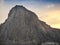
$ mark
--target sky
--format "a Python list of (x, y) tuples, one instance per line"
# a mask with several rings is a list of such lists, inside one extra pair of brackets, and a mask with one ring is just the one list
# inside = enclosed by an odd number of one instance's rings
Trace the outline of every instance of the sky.
[(27, 8), (27, 9), (32, 11), (37, 15), (39, 19), (45, 22), (49, 25), (54, 28), (59, 28), (60, 30), (60, 0), (0, 0), (0, 24), (4, 22), (6, 22), (4, 21), (8, 18), (8, 14), (12, 7), (14, 7), (16, 5), (22, 5)]

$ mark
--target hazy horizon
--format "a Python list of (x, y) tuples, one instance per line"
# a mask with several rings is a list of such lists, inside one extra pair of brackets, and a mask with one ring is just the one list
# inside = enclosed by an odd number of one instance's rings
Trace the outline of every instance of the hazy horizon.
[(22, 5), (27, 8), (27, 9), (32, 11), (32, 12), (36, 13), (36, 14), (39, 18), (41, 20), (45, 22), (49, 25), (54, 28), (60, 28), (60, 0), (0, 0), (0, 23), (3, 23), (8, 16), (8, 14), (11, 8), (15, 6), (16, 5)]

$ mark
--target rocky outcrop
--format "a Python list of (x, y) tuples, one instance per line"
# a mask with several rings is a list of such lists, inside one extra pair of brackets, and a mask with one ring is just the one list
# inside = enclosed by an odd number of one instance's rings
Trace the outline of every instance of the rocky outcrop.
[(0, 44), (3, 45), (39, 45), (44, 42), (58, 42), (59, 44), (60, 40), (60, 31), (56, 29), (51, 28), (51, 27), (44, 22), (38, 19), (38, 18), (35, 13), (32, 13), (34, 12), (27, 10), (25, 7), (17, 5), (11, 9), (8, 15), (8, 19), (6, 20), (4, 24), (2, 24), (2, 26), (0, 36)]

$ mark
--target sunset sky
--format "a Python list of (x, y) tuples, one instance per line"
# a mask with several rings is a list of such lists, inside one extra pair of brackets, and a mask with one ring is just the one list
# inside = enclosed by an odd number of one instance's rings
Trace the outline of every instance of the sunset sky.
[(41, 20), (45, 22), (49, 25), (54, 28), (60, 28), (60, 0), (0, 0), (0, 23), (2, 23), (6, 20), (4, 19), (7, 19), (9, 11), (10, 11), (10, 9), (16, 5), (22, 5), (28, 9), (36, 13), (36, 14), (39, 18)]

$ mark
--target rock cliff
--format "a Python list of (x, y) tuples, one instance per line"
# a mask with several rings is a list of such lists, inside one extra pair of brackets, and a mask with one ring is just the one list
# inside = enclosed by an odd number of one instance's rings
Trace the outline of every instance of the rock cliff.
[(39, 20), (37, 16), (34, 12), (30, 11), (24, 7), (22, 6), (17, 5), (11, 9), (8, 15), (8, 19), (0, 26), (1, 27), (0, 30), (1, 31), (0, 34), (0, 44), (3, 45), (39, 45), (44, 42), (58, 42), (59, 44), (60, 40), (60, 28), (59, 30), (57, 29), (52, 28), (44, 22), (40, 20)]

